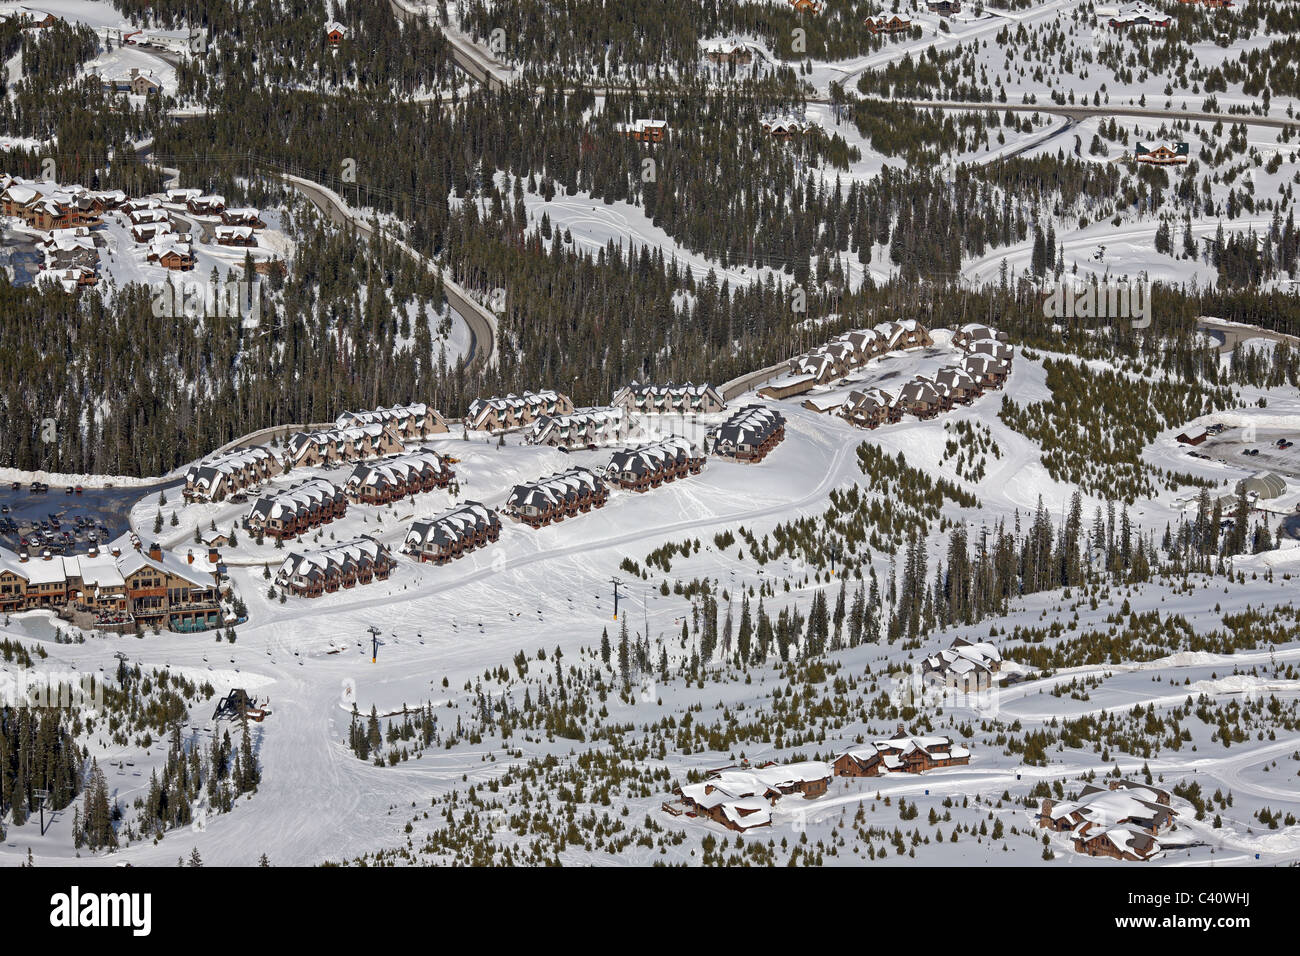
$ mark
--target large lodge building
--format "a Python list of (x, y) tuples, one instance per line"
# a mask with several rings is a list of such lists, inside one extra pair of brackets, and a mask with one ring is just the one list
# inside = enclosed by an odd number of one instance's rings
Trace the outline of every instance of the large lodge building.
[(183, 561), (163, 552), (155, 542), (147, 552), (135, 550), (124, 554), (92, 554), (81, 556), (60, 556), (47, 553), (36, 559), (0, 548), (0, 611), (7, 613), (37, 608), (50, 608), (80, 626), (126, 631), (147, 627), (165, 628), (185, 633), (221, 626), (219, 553), (209, 549), (207, 560), (196, 563), (192, 553)]

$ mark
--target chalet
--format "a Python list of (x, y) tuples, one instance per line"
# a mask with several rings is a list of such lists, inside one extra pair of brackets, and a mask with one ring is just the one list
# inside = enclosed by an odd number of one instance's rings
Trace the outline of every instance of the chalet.
[(406, 405), (395, 405), (389, 408), (382, 407), (369, 411), (345, 412), (336, 419), (336, 425), (341, 428), (373, 425), (377, 424), (392, 429), (402, 441), (413, 441), (430, 438), (434, 435), (447, 433), (448, 427), (444, 418), (437, 410), (425, 404), (416, 402)]
[(984, 339), (973, 343), (968, 350), (968, 355), (986, 355), (1008, 364), (1014, 359), (1014, 351), (1012, 346), (1002, 342)]
[(792, 376), (811, 377), (816, 385), (827, 384), (842, 376), (848, 371), (849, 367), (842, 355), (825, 348), (821, 348), (798, 357), (791, 361), (790, 370)]
[(141, 225), (161, 223), (170, 223), (170, 215), (158, 205), (153, 206), (133, 207), (127, 209), (128, 218), (132, 225)]
[(654, 119), (637, 119), (631, 123), (623, 124), (616, 124), (615, 131), (629, 138), (639, 142), (662, 143), (666, 138), (668, 128), (666, 121)]
[(728, 64), (741, 65), (749, 65), (755, 57), (755, 52), (750, 45), (738, 40), (717, 40), (704, 43), (702, 47), (702, 53), (710, 62), (720, 65)]
[(444, 564), (488, 543), (498, 541), (501, 528), (501, 521), (496, 511), (478, 502), (469, 501), (432, 519), (418, 520), (413, 523), (405, 539), (403, 551), (422, 562)]
[(929, 11), (945, 17), (954, 15), (960, 13), (962, 8), (959, 0), (927, 0), (926, 6)]
[(933, 340), (928, 330), (916, 320), (902, 320), (904, 321), (879, 323), (874, 329), (885, 342), (884, 351), (896, 351), (919, 347), (933, 346)]
[(372, 537), (364, 536), (323, 549), (292, 553), (285, 559), (275, 576), (276, 584), (298, 597), (312, 598), (380, 580), (386, 580), (395, 564), (386, 546)]
[(611, 404), (631, 412), (647, 414), (690, 413), (695, 414), (721, 412), (725, 407), (725, 400), (711, 384), (651, 385), (634, 382), (615, 393)]
[(132, 238), (136, 243), (143, 244), (161, 236), (172, 234), (172, 225), (167, 219), (157, 221), (142, 223), (131, 226), (130, 231)]
[(508, 496), (503, 510), (512, 517), (535, 529), (603, 506), (608, 499), (608, 490), (603, 478), (586, 468), (577, 468), (542, 479), (514, 486)]
[(190, 213), (195, 215), (216, 216), (225, 210), (225, 201), (223, 196), (212, 194), (194, 196), (187, 201), (186, 208)]
[(805, 134), (812, 128), (812, 124), (804, 117), (799, 117), (789, 114), (782, 114), (766, 117), (760, 122), (763, 132), (778, 140), (787, 140)]
[(244, 520), (244, 527), (254, 536), (268, 535), (278, 539), (291, 538), (346, 514), (348, 499), (343, 489), (324, 479), (311, 479), (296, 484), (284, 490), (265, 493), (254, 502)]
[(185, 476), (185, 485), (182, 493), (185, 501), (204, 501), (221, 502), (231, 495), (254, 488), (272, 477), (278, 470), (278, 463), (273, 453), (265, 447), (259, 446), (234, 451), (191, 465)]
[(882, 390), (874, 388), (866, 391), (852, 391), (839, 410), (839, 414), (853, 425), (864, 428), (873, 429), (881, 425), (899, 420), (902, 413), (893, 396)]
[(20, 214), (27, 225), (33, 229), (44, 231), (69, 228), (78, 224), (79, 220), (67, 205), (51, 198), (41, 198), (21, 210)]
[[(164, 194), (164, 201), (168, 204), (175, 206), (186, 206), (189, 201), (202, 195), (202, 190), (195, 188), (176, 188), (167, 190)], [(141, 202), (152, 202), (156, 204), (158, 200), (138, 200)]]
[(823, 3), (819, 0), (788, 0), (791, 7), (798, 12), (807, 12), (815, 14), (819, 14), (823, 8)]
[(1156, 29), (1167, 29), (1172, 22), (1172, 18), (1140, 1), (1122, 7), (1117, 13), (1108, 20), (1108, 25), (1113, 29), (1118, 30), (1151, 28)]
[(706, 458), (687, 439), (675, 436), (666, 440), (637, 448), (627, 448), (614, 453), (605, 470), (606, 477), (623, 489), (643, 492), (683, 477), (700, 473)]
[(369, 424), (295, 433), (287, 439), (284, 461), (287, 468), (348, 463), (376, 458), (400, 452), (403, 447), (401, 436), (392, 425), (374, 422)]
[(574, 412), (573, 404), (569, 397), (551, 390), (537, 392), (525, 392), (518, 396), (511, 393), (506, 396), (475, 400), (470, 404), (466, 418), (467, 427), (475, 430), (504, 431), (522, 427), (544, 415), (564, 415)]
[(989, 341), (1007, 342), (1007, 334), (990, 326), (977, 323), (969, 323), (960, 327), (952, 336), (952, 345), (969, 352), (978, 342)]
[(177, 271), (185, 271), (192, 270), (195, 265), (195, 258), (189, 245), (183, 242), (173, 241), (173, 237), (165, 236), (151, 242), (145, 260), (154, 262), (166, 269)]
[(246, 227), (253, 229), (264, 229), (267, 225), (260, 217), (258, 209), (245, 207), (226, 209), (221, 212), (222, 225)]
[(843, 334), (836, 340), (848, 344), (854, 352), (854, 365), (861, 365), (873, 358), (887, 351), (887, 342), (881, 334), (874, 329), (855, 329)]
[(365, 504), (383, 504), (449, 485), (455, 474), (445, 458), (433, 450), (425, 449), (419, 451), (400, 454), (369, 463), (358, 463), (344, 486), (344, 492), (352, 502)]
[(80, 266), (93, 269), (98, 265), (99, 255), (94, 241), (88, 234), (82, 235), (72, 235), (77, 229), (51, 230), (41, 243), (47, 268), (59, 269)]
[(934, 373), (933, 380), (937, 388), (943, 389), (950, 400), (950, 404), (956, 404), (969, 405), (982, 393), (982, 389), (972, 376), (963, 368), (959, 366), (947, 366)]
[(951, 646), (923, 659), (922, 664), (922, 676), (927, 682), (966, 692), (972, 692), (992, 687), (1002, 666), (1001, 654), (994, 645), (986, 642), (972, 642), (957, 638)]
[(74, 294), (83, 288), (96, 285), (99, 277), (93, 269), (82, 266), (74, 266), (66, 269), (47, 269), (39, 274), (37, 281), (44, 285), (55, 285), (62, 289), (65, 293)]
[(51, 13), (47, 13), (42, 17), (37, 18), (34, 14), (25, 18), (30, 21), (23, 25), (23, 29), (32, 30), (44, 29), (52, 26), (61, 19)]
[(1183, 165), (1189, 162), (1190, 152), (1190, 144), (1186, 142), (1178, 142), (1171, 145), (1162, 143), (1153, 145), (1137, 142), (1134, 148), (1134, 158), (1136, 162), (1159, 166)]
[(115, 209), (120, 208), (127, 198), (125, 193), (121, 190), (113, 189), (115, 190), (104, 190), (94, 191), (92, 194), (102, 205), (105, 210)]
[(967, 355), (963, 362), (963, 367), (982, 388), (1001, 388), (1011, 371), (1010, 363), (993, 357), (989, 355), (977, 354)]
[(154, 210), (162, 208), (162, 201), (155, 197), (143, 197), (127, 199), (119, 205), (120, 210), (126, 213), (130, 219), (133, 213), (145, 210)]
[(217, 244), (226, 246), (245, 247), (256, 247), (258, 244), (254, 229), (249, 226), (234, 226), (220, 225), (215, 227), (214, 236)]
[(101, 87), (105, 93), (130, 93), (140, 95), (162, 92), (162, 86), (151, 73), (143, 73), (137, 68), (131, 68), (129, 75), (124, 77), (108, 78), (101, 78)]
[(561, 415), (543, 415), (532, 422), (524, 432), (525, 443), (570, 449), (594, 447), (621, 439), (631, 424), (622, 407), (612, 406), (603, 408), (580, 408), (569, 414)]
[(908, 382), (900, 388), (895, 404), (905, 413), (913, 415), (919, 419), (927, 419), (935, 417), (942, 409), (942, 396), (936, 387), (926, 379), (919, 378)]
[(891, 17), (879, 16), (868, 16), (864, 22), (870, 32), (874, 34), (892, 34), (905, 32), (911, 29), (912, 21), (896, 14)]
[(1164, 850), (1154, 836), (1139, 828), (1120, 826), (1114, 826), (1101, 829), (1085, 825), (1072, 835), (1072, 841), (1077, 852), (1091, 856), (1102, 856), (1129, 861), (1147, 861)]
[(770, 764), (762, 768), (751, 770), (727, 769), (713, 772), (702, 782), (684, 785), (678, 789), (688, 816), (707, 818), (731, 830), (742, 831), (771, 824), (772, 805), (787, 795), (800, 794), (805, 799), (814, 799), (826, 793), (834, 773), (831, 765), (819, 760), (785, 765)]
[(866, 745), (851, 749), (837, 756), (832, 766), (838, 776), (876, 776), (891, 773), (921, 773), (945, 767), (969, 764), (970, 750), (954, 743), (947, 736), (913, 736), (906, 733), (901, 726), (892, 738), (876, 740)]
[(779, 412), (762, 405), (749, 405), (739, 410), (723, 423), (709, 430), (706, 436), (706, 450), (711, 454), (734, 460), (757, 463), (763, 460), (766, 455), (784, 439), (784, 418)]
[(325, 26), (325, 36), (327, 43), (331, 46), (337, 46), (347, 37), (347, 28), (342, 24), (335, 21), (330, 21)]
[(1208, 434), (1204, 428), (1193, 428), (1181, 433), (1175, 437), (1179, 443), (1193, 446), (1198, 446), (1207, 440)]
[(21, 217), (24, 209), (38, 201), (43, 197), (43, 192), (34, 185), (16, 181), (5, 188), (0, 195), (0, 208), (5, 216)]
[(1198, 5), (1206, 8), (1217, 9), (1228, 9), (1234, 7), (1232, 0), (1177, 0), (1181, 3), (1191, 5)]

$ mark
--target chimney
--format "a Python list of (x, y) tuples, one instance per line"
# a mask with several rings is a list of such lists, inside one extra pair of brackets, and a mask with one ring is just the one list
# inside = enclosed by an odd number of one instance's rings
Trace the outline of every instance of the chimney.
[(194, 555), (192, 549), (187, 550), (187, 563), (192, 565), (194, 561)]
[(52, 554), (50, 550), (47, 549), (42, 552), (42, 557), (44, 561), (48, 561), (52, 560)]
[(19, 560), (24, 563), (29, 560), (29, 556), (28, 551), (24, 550), (19, 553)]
[(162, 561), (162, 553), (160, 545), (156, 542), (152, 542), (147, 556), (156, 561)]
[(130, 70), (130, 76), (132, 79), (136, 78), (139, 74), (139, 69), (133, 66)]
[(208, 551), (208, 559), (209, 563), (216, 564), (220, 562), (220, 553), (216, 547), (210, 547)]

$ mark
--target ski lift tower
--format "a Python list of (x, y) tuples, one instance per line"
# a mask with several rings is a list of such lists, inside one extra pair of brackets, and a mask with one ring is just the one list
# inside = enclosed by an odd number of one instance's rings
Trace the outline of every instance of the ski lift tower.
[(367, 632), (371, 635), (372, 641), (372, 663), (377, 663), (377, 648), (383, 643), (379, 639), (380, 630), (372, 625)]
[[(49, 791), (45, 789), (32, 789), (32, 800), (38, 803), (40, 816), (40, 835), (43, 837), (46, 833), (47, 825), (45, 817), (45, 807), (50, 795)], [(53, 821), (53, 810), (51, 816), (51, 824)]]
[(613, 618), (616, 622), (618, 619), (618, 606), (619, 594), (618, 589), (622, 583), (619, 578), (612, 577), (609, 582), (613, 585), (614, 593), (614, 609)]

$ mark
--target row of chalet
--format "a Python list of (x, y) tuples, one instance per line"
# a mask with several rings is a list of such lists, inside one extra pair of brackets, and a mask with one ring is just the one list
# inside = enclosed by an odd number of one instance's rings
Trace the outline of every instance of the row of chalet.
[[(855, 426), (870, 429), (901, 420), (906, 413), (921, 419), (930, 419), (959, 405), (969, 405), (987, 389), (1002, 387), (1011, 371), (1010, 362), (980, 353), (966, 356), (961, 366), (947, 366), (937, 371), (932, 377), (919, 376), (904, 384), (894, 395), (880, 388), (852, 391), (835, 410), (842, 417)], [(815, 406), (820, 411), (829, 410), (833, 405)]]
[(219, 216), (222, 225), (227, 226), (247, 227), (257, 230), (266, 228), (266, 223), (261, 217), (260, 211), (253, 207), (227, 207), (225, 198), (218, 194), (205, 194), (201, 189), (191, 188), (172, 188), (164, 192), (161, 200), (152, 196), (138, 201), (156, 207), (165, 204), (172, 207), (182, 208), (192, 214), (207, 216)]
[(785, 419), (780, 413), (766, 406), (754, 404), (741, 408), (723, 423), (712, 428), (706, 433), (705, 445), (708, 453), (727, 459), (755, 463), (762, 461), (770, 451), (783, 440), (785, 432)]
[(210, 552), (206, 563), (195, 564), (192, 552), (185, 561), (164, 553), (155, 542), (149, 549), (76, 556), (45, 555), (35, 559), (0, 548), (0, 612), (9, 613), (35, 608), (48, 608), (69, 616), (79, 614), (87, 625), (127, 631), (135, 626), (166, 628), (184, 633), (221, 625), (219, 555)]
[(279, 539), (292, 538), (345, 515), (349, 499), (342, 489), (325, 479), (309, 479), (282, 490), (265, 493), (254, 502), (244, 520), (244, 526), (250, 533), (259, 537), (266, 535)]
[(933, 345), (933, 340), (928, 329), (913, 319), (899, 322), (883, 322), (873, 328), (852, 330), (821, 346), (790, 361), (788, 374), (776, 379), (758, 391), (761, 396), (779, 400), (802, 394), (820, 385), (825, 385), (865, 365), (873, 358), (888, 353)]
[(805, 799), (815, 799), (828, 791), (833, 773), (831, 765), (821, 761), (807, 761), (783, 765), (773, 763), (754, 769), (727, 768), (710, 772), (705, 781), (680, 786), (675, 790), (686, 816), (707, 818), (731, 830), (741, 832), (772, 824), (772, 807), (783, 797), (798, 793)]
[(615, 393), (611, 404), (630, 413), (653, 414), (687, 413), (696, 414), (716, 413), (725, 409), (726, 402), (711, 384), (652, 385), (634, 382)]
[(498, 541), (502, 523), (496, 510), (474, 501), (468, 501), (434, 518), (415, 521), (408, 532), (403, 548), (404, 552), (422, 562), (444, 564), (488, 543)]
[(388, 578), (395, 563), (386, 546), (372, 537), (364, 536), (323, 549), (290, 553), (274, 576), (276, 584), (298, 597), (312, 598)]
[(1156, 838), (1162, 832), (1173, 828), (1178, 814), (1170, 807), (1170, 792), (1151, 785), (1113, 778), (1105, 787), (1095, 784), (1086, 785), (1076, 799), (1064, 801), (1043, 800), (1038, 817), (1039, 825), (1054, 832), (1069, 833), (1076, 851), (1091, 856), (1104, 856), (1123, 860), (1138, 861), (1150, 859), (1163, 850)]
[(407, 405), (395, 405), (391, 407), (357, 412), (345, 412), (336, 419), (336, 425), (340, 428), (379, 425), (391, 428), (402, 441), (416, 441), (429, 438), (436, 434), (445, 434), (449, 429), (444, 418), (437, 410), (424, 403), (412, 403)]
[(908, 734), (901, 726), (893, 737), (850, 749), (838, 755), (833, 763), (835, 775), (846, 777), (867, 777), (895, 773), (921, 773), (945, 767), (970, 764), (970, 751), (945, 736), (915, 736)]
[(350, 463), (398, 453), (403, 450), (403, 442), (397, 431), (389, 424), (374, 423), (295, 433), (286, 441), (285, 466), (289, 468)]
[(608, 479), (624, 489), (641, 492), (690, 475), (699, 474), (706, 459), (695, 446), (685, 438), (674, 436), (668, 439), (650, 445), (616, 451), (607, 466), (605, 473)]
[(446, 458), (431, 449), (426, 449), (400, 454), (368, 463), (358, 463), (344, 486), (344, 492), (352, 502), (364, 504), (384, 504), (420, 493), (447, 487), (456, 475)]
[(192, 465), (186, 472), (183, 496), (186, 501), (205, 501), (220, 502), (231, 496), (253, 489), (280, 472), (280, 464), (271, 450), (261, 446), (226, 453)]
[(622, 407), (611, 407), (601, 408), (580, 408), (569, 414), (543, 415), (529, 425), (524, 435), (526, 443), (567, 449), (592, 448), (620, 440), (624, 435), (630, 420)]
[(621, 135), (638, 142), (661, 143), (666, 140), (668, 127), (666, 120), (650, 119), (637, 119), (630, 123), (620, 123), (615, 125), (615, 131)]
[(925, 658), (922, 662), (922, 676), (927, 681), (958, 690), (969, 692), (990, 688), (995, 684), (1002, 667), (1002, 658), (997, 648), (989, 642), (973, 642), (957, 637), (951, 646)]
[(503, 511), (512, 517), (535, 529), (603, 506), (608, 499), (609, 491), (603, 478), (591, 470), (584, 468), (575, 468), (535, 481), (516, 485), (508, 495)]
[(995, 347), (995, 343), (1005, 344), (1008, 339), (1007, 334), (991, 326), (979, 323), (968, 323), (960, 327), (953, 333), (952, 344), (968, 353), (979, 349)]
[(526, 391), (521, 395), (509, 394), (503, 397), (482, 398), (476, 399), (470, 404), (466, 418), (466, 424), (470, 429), (496, 432), (520, 428), (544, 416), (566, 415), (574, 412), (574, 405), (569, 397), (551, 389), (537, 392)]

